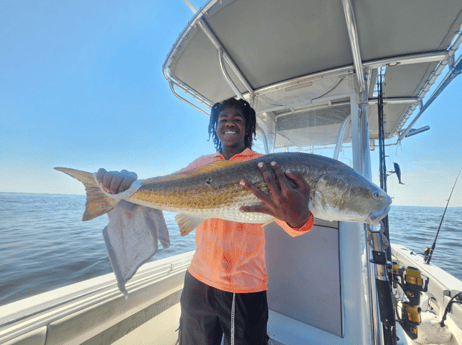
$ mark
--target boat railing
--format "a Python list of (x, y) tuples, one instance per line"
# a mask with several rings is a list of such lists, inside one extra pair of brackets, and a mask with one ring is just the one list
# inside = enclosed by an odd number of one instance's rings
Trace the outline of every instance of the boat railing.
[[(46, 340), (53, 336), (67, 341), (77, 337), (83, 339), (92, 337), (96, 335), (94, 330), (100, 328), (99, 333), (119, 322), (120, 315), (124, 313), (124, 318), (149, 308), (156, 303), (163, 303), (163, 308), (155, 304), (156, 311), (149, 311), (151, 317), (156, 316), (165, 306), (178, 303), (183, 281), (184, 274), (191, 261), (194, 251), (172, 257), (151, 262), (142, 266), (137, 273), (126, 285), (130, 295), (126, 301), (117, 286), (116, 278), (112, 273), (51, 291), (0, 307), (0, 344), (5, 342), (32, 334), (41, 329), (45, 329)], [(134, 321), (137, 325), (149, 321), (145, 314), (141, 316)], [(89, 314), (93, 314), (93, 318), (86, 318)], [(71, 328), (74, 323), (75, 330)]]

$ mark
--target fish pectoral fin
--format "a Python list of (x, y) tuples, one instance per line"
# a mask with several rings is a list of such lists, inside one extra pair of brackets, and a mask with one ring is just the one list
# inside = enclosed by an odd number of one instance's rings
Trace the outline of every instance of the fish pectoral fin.
[(175, 216), (175, 221), (177, 222), (178, 228), (179, 226), (181, 236), (186, 236), (205, 220), (204, 218), (196, 217), (185, 214), (179, 214)]
[(320, 191), (315, 191), (313, 197), (311, 208), (315, 208), (319, 210), (323, 210), (323, 199), (322, 195)]
[(270, 219), (263, 224), (263, 226), (269, 225), (271, 223), (275, 221), (275, 218), (274, 217)]

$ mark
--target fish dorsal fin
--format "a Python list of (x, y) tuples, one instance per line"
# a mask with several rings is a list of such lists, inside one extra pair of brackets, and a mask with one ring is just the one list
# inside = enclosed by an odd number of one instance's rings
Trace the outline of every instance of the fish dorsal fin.
[(237, 162), (226, 160), (220, 160), (222, 161), (217, 161), (204, 166), (189, 170), (188, 171), (180, 172), (169, 175), (153, 178), (148, 179), (143, 182), (143, 186), (150, 183), (161, 182), (165, 182), (172, 181), (195, 176), (214, 171), (234, 165), (242, 163), (243, 162)]
[(179, 214), (175, 216), (175, 220), (177, 223), (180, 230), (181, 236), (186, 236), (205, 220), (204, 218), (196, 217), (184, 214)]
[(263, 222), (263, 226), (266, 226), (270, 224), (275, 221), (275, 218), (274, 217), (270, 219), (264, 223)]

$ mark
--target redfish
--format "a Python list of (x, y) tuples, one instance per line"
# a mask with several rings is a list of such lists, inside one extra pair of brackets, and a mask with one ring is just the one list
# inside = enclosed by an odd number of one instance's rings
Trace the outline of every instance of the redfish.
[(83, 217), (84, 221), (93, 219), (110, 211), (119, 200), (123, 200), (152, 208), (180, 213), (175, 218), (183, 235), (190, 232), (206, 219), (215, 218), (246, 223), (269, 223), (274, 219), (268, 214), (250, 212), (240, 212), (239, 207), (261, 204), (261, 202), (254, 194), (240, 186), (239, 182), (244, 179), (263, 191), (268, 192), (267, 186), (256, 163), (262, 162), (269, 166), (271, 162), (276, 161), (282, 170), (301, 174), (310, 187), (310, 197), (309, 208), (315, 218), (333, 221), (359, 222), (377, 225), (388, 213), (392, 200), (383, 190), (342, 162), (318, 155), (303, 153), (275, 153), (245, 162), (220, 161), (192, 170), (159, 177), (135, 181), (127, 191), (113, 195), (105, 192), (96, 180), (95, 174), (67, 168), (54, 168), (77, 179), (85, 185), (87, 196), (86, 208)]

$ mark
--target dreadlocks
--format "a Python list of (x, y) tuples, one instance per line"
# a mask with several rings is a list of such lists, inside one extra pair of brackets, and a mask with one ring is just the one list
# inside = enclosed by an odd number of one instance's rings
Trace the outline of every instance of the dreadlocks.
[(216, 132), (218, 120), (219, 113), (223, 110), (229, 108), (234, 108), (240, 111), (244, 117), (246, 126), (245, 131), (245, 147), (251, 149), (253, 139), (255, 138), (256, 132), (256, 115), (255, 111), (248, 102), (242, 99), (237, 100), (234, 98), (230, 98), (221, 102), (215, 103), (212, 108), (208, 130), (209, 136), (209, 141), (211, 136), (212, 137), (215, 147), (219, 153), (222, 151), (222, 145), (220, 141)]

